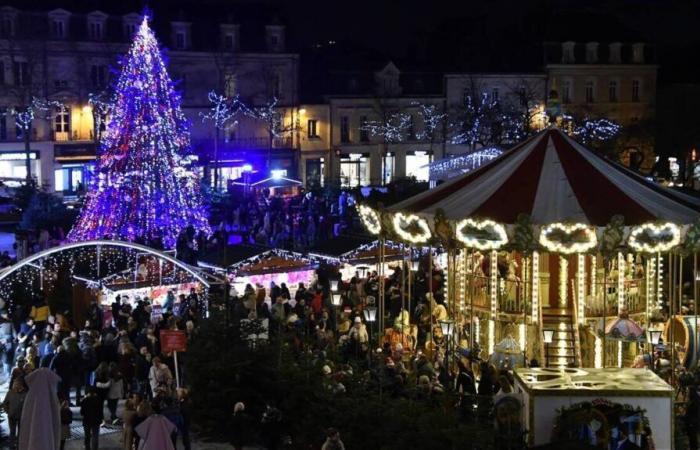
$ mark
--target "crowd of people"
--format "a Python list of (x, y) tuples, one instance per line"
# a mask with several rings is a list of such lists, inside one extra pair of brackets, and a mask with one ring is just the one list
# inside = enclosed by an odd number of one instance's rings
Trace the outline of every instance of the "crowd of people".
[[(186, 450), (190, 448), (190, 408), (186, 364), (180, 364), (177, 375), (173, 353), (161, 349), (160, 330), (180, 330), (190, 339), (194, 338), (203, 307), (202, 297), (193, 290), (189, 296), (181, 296), (178, 304), (172, 291), (169, 295), (174, 300), (163, 305), (162, 314), (154, 315), (147, 300), (124, 301), (119, 297), (106, 309), (93, 300), (86, 312), (85, 324), (76, 324), (69, 313), (52, 313), (44, 300), (37, 300), (31, 309), (11, 308), (3, 303), (0, 309), (0, 344), (2, 352), (3, 372), (8, 389), (2, 405), (7, 417), (10, 430), (10, 448), (38, 450), (64, 448), (66, 440), (70, 438), (70, 427), (78, 412), (82, 420), (85, 450), (99, 449), (100, 426), (123, 426), (123, 449), (167, 450), (176, 448), (176, 442), (180, 441)], [(119, 402), (124, 400), (123, 411), (118, 410)], [(175, 380), (179, 377), (183, 384), (177, 387)]]

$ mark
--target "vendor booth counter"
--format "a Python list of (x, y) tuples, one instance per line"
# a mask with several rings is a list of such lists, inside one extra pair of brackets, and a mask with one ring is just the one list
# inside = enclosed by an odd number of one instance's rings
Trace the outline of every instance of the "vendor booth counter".
[(527, 431), (529, 445), (539, 445), (551, 443), (581, 441), (605, 450), (618, 448), (620, 441), (627, 439), (641, 448), (650, 428), (657, 450), (672, 450), (673, 389), (654, 373), (646, 369), (619, 368), (599, 369), (578, 369), (520, 368), (515, 370), (515, 381), (516, 393), (523, 398), (523, 423)]

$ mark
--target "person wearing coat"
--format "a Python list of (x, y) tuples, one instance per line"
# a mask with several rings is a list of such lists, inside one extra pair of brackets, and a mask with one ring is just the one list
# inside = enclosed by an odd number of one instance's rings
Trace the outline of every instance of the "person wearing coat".
[(172, 439), (172, 435), (176, 430), (176, 426), (164, 416), (159, 414), (153, 414), (134, 429), (140, 438), (140, 443), (139, 450), (175, 450)]
[(60, 447), (61, 431), (60, 408), (57, 395), (57, 386), (61, 378), (49, 369), (41, 368), (32, 372), (25, 377), (25, 381), (29, 388), (22, 410), (19, 434), (19, 450), (55, 450)]
[(14, 448), (16, 444), (17, 435), (21, 421), (22, 410), (25, 399), (27, 395), (27, 391), (21, 378), (16, 378), (13, 382), (11, 388), (7, 393), (2, 404), (3, 408), (7, 414), (10, 431), (10, 447)]

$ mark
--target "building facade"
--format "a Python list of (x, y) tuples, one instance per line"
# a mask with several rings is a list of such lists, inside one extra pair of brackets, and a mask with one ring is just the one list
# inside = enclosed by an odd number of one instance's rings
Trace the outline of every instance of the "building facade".
[[(62, 9), (47, 11), (25, 11), (3, 6), (0, 11), (0, 106), (5, 113), (0, 118), (0, 179), (10, 183), (21, 183), (26, 176), (24, 138), (9, 110), (20, 109), (36, 98), (61, 105), (37, 112), (31, 127), (30, 139), (32, 176), (48, 190), (69, 196), (91, 181), (96, 154), (95, 117), (88, 101), (90, 96), (108, 92), (112, 78), (118, 71), (118, 60), (127, 50), (132, 37), (143, 17), (135, 13), (118, 16), (99, 11), (76, 13)], [(179, 19), (157, 24), (156, 33), (167, 48), (169, 72), (182, 94), (182, 108), (192, 126), (192, 146), (205, 168), (211, 168), (215, 159), (223, 180), (238, 178), (244, 165), (251, 164), (257, 170), (276, 168), (288, 171), (289, 175), (297, 176), (299, 142), (291, 132), (271, 132), (265, 120), (239, 115), (218, 133), (211, 122), (203, 121), (201, 115), (209, 110), (208, 94), (212, 89), (230, 96), (237, 95), (253, 110), (272, 105), (288, 128), (298, 121), (298, 54), (286, 52), (284, 25), (270, 24), (257, 30), (260, 47), (248, 49), (241, 45), (242, 26), (234, 21), (220, 24), (214, 34), (210, 29), (205, 40), (198, 29), (211, 26)], [(211, 170), (204, 170), (204, 177), (213, 178)], [(218, 135), (220, 139), (215, 147), (214, 138)]]

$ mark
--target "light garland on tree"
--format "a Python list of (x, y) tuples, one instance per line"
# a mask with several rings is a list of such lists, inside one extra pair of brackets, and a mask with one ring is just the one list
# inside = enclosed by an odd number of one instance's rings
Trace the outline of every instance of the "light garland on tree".
[(378, 212), (371, 208), (365, 205), (358, 205), (358, 213), (361, 220), (366, 229), (373, 235), (379, 235), (381, 232), (381, 220)]
[(628, 241), (629, 246), (638, 252), (651, 253), (655, 253), (666, 252), (679, 245), (681, 238), (681, 228), (671, 222), (658, 225), (654, 223), (648, 223), (634, 227), (631, 232)]
[[(412, 244), (424, 244), (428, 242), (432, 235), (432, 234), (426, 220), (414, 214), (404, 214), (399, 212), (395, 213), (392, 221), (395, 233), (402, 239)], [(409, 227), (414, 227), (418, 229), (414, 232), (408, 230)]]
[[(479, 250), (492, 250), (499, 249), (509, 241), (504, 226), (492, 220), (479, 220), (468, 218), (457, 223), (456, 230), (456, 236), (458, 240), (470, 248), (475, 248)], [(478, 233), (464, 233), (470, 228)], [(476, 234), (483, 231), (483, 235)]]
[[(597, 237), (595, 231), (587, 225), (583, 224), (575, 224), (553, 223), (542, 228), (539, 239), (540, 244), (551, 252), (567, 254), (580, 253), (584, 253), (589, 251), (596, 247), (597, 243)], [(555, 237), (558, 234), (563, 235), (563, 239)]]
[(95, 182), (88, 194), (86, 204), (78, 221), (67, 237), (70, 242), (107, 238), (126, 240), (162, 241), (164, 248), (173, 248), (180, 233), (189, 226), (208, 235), (211, 231), (201, 199), (199, 178), (192, 168), (194, 157), (185, 155), (190, 151), (189, 125), (180, 107), (181, 97), (175, 92), (159, 50), (157, 40), (148, 25), (148, 17), (145, 17), (136, 34), (116, 85), (114, 109), (101, 144), (101, 153), (97, 165)]

